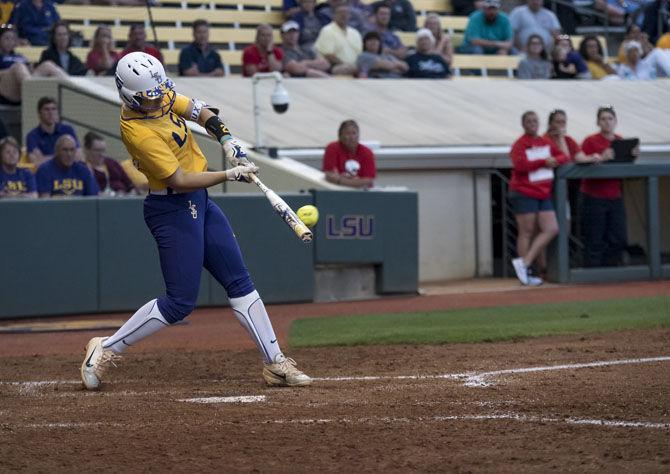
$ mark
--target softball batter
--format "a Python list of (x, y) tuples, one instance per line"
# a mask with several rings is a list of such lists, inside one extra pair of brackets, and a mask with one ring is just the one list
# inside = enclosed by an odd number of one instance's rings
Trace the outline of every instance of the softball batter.
[[(125, 55), (116, 66), (116, 83), (122, 103), (120, 122), (122, 139), (136, 166), (148, 179), (150, 191), (144, 202), (144, 219), (157, 243), (166, 290), (165, 295), (147, 302), (113, 336), (92, 338), (88, 343), (81, 371), (83, 385), (90, 390), (98, 389), (105, 371), (125, 349), (163, 328), (182, 320), (194, 310), (202, 268), (206, 268), (225, 289), (236, 317), (255, 342), (264, 359), (263, 377), (269, 386), (308, 386), (313, 380), (296, 368), (296, 362), (283, 355), (263, 303), (251, 280), (228, 220), (219, 207), (209, 200), (206, 188), (227, 181), (249, 181), (250, 175), (259, 169), (246, 159), (246, 154), (217, 115), (219, 110), (207, 106), (204, 102), (177, 94), (161, 63), (153, 57), (141, 52)], [(222, 144), (226, 156), (234, 168), (224, 171), (207, 171), (207, 161), (188, 128), (185, 120), (197, 122)]]

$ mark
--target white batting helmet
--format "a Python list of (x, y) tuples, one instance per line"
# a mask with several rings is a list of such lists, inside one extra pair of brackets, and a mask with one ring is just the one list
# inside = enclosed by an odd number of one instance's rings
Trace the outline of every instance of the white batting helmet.
[[(175, 95), (173, 82), (167, 77), (163, 66), (157, 58), (143, 52), (134, 52), (126, 55), (119, 60), (116, 69), (116, 83), (120, 98), (130, 109), (144, 113), (151, 113), (159, 111), (164, 115), (169, 112), (174, 102)], [(164, 98), (167, 94), (170, 99), (168, 103), (164, 103)]]

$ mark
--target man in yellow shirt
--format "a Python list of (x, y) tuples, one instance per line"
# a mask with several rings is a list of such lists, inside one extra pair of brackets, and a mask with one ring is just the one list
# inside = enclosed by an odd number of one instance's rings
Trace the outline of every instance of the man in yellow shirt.
[(317, 52), (326, 58), (331, 64), (331, 73), (337, 75), (354, 75), (357, 70), (356, 65), (357, 57), (362, 51), (362, 38), (359, 32), (355, 29), (347, 25), (349, 18), (349, 7), (347, 3), (341, 2), (335, 8), (332, 22), (322, 28), (316, 41), (314, 46)]
[[(206, 268), (225, 289), (235, 316), (253, 339), (264, 358), (263, 377), (268, 385), (301, 386), (310, 384), (312, 379), (297, 369), (295, 361), (283, 355), (262, 301), (251, 280), (229, 222), (220, 208), (209, 199), (206, 188), (230, 180), (250, 182), (250, 175), (257, 173), (258, 168), (246, 159), (246, 153), (217, 115), (219, 111), (200, 101), (177, 94), (160, 61), (143, 52), (134, 52), (123, 57), (116, 67), (116, 83), (122, 103), (120, 122), (122, 139), (136, 167), (147, 177), (150, 191), (144, 203), (144, 219), (156, 241), (167, 294), (146, 303), (111, 337), (94, 337), (89, 341), (81, 368), (83, 385), (90, 390), (99, 388), (103, 373), (125, 349), (163, 328), (182, 320), (194, 310), (202, 268)], [(186, 124), (187, 120), (197, 122), (222, 144), (225, 153), (233, 168), (223, 171), (207, 171), (207, 161)]]

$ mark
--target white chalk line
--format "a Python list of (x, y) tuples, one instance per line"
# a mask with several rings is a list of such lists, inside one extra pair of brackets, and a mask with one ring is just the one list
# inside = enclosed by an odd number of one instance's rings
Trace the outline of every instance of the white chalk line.
[[(440, 379), (463, 380), (465, 386), (472, 387), (488, 386), (493, 383), (489, 379), (507, 375), (564, 370), (571, 370), (622, 365), (639, 364), (670, 361), (670, 356), (658, 356), (660, 357), (637, 358), (558, 365), (515, 368), (492, 371), (439, 374), (434, 375), (362, 376), (320, 377), (313, 377), (314, 381), (338, 382), (359, 381), (404, 380), (433, 380)], [(29, 395), (42, 388), (57, 385), (81, 384), (80, 380), (47, 380), (43, 381), (0, 381), (0, 385), (18, 386), (20, 393)], [(143, 381), (139, 380), (133, 381), (128, 380), (124, 381), (105, 381), (106, 384), (117, 384)], [(222, 380), (203, 381), (209, 383), (227, 382)]]
[(479, 387), (493, 385), (489, 379), (504, 375), (551, 371), (564, 370), (570, 370), (632, 364), (638, 364), (670, 361), (670, 356), (627, 359), (558, 365), (518, 368), (481, 372), (473, 372), (427, 375), (374, 376), (315, 377), (314, 381), (333, 381), (338, 382), (345, 381), (369, 381), (392, 380), (429, 380), (442, 379), (463, 380), (465, 386), (472, 387)]
[(255, 395), (253, 396), (240, 396), (218, 397), (205, 397), (197, 398), (179, 399), (176, 401), (182, 402), (204, 404), (231, 403), (251, 403), (266, 402), (266, 395)]
[[(258, 420), (241, 420), (237, 421), (215, 420), (204, 423), (203, 426), (216, 425), (232, 425), (236, 426), (245, 425), (271, 424), (302, 425), (335, 424), (351, 424), (355, 425), (368, 424), (380, 424), (437, 423), (471, 421), (495, 421), (504, 420), (525, 423), (546, 423), (563, 424), (579, 426), (592, 426), (610, 428), (627, 428), (665, 430), (670, 430), (670, 423), (639, 421), (619, 420), (583, 419), (573, 417), (565, 418), (557, 418), (511, 413), (501, 414), (467, 415), (440, 415), (428, 417), (399, 417), (317, 418)], [(17, 429), (77, 429), (107, 427), (120, 428), (118, 427), (132, 428), (132, 425), (113, 422), (49, 422), (45, 423), (14, 424), (10, 423), (0, 424), (2, 428)], [(158, 422), (140, 424), (143, 428), (152, 425), (159, 425)]]

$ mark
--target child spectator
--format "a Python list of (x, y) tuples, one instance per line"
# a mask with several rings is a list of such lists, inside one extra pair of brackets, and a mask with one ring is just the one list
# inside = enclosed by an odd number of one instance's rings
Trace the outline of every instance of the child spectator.
[(357, 61), (358, 73), (358, 78), (401, 78), (409, 69), (407, 63), (399, 59), (392, 54), (384, 53), (380, 34), (374, 30), (365, 34), (363, 41), (364, 50), (358, 57)]
[(193, 42), (181, 50), (179, 58), (179, 74), (185, 76), (216, 77), (220, 77), (224, 76), (224, 70), (220, 55), (209, 43), (209, 23), (205, 20), (201, 19), (195, 21), (192, 26), (193, 34)]
[(17, 45), (16, 29), (10, 24), (4, 24), (0, 26), (0, 103), (20, 104), (21, 100), (21, 83), (25, 80), (33, 76), (38, 77), (54, 77), (63, 78), (67, 77), (64, 71), (50, 61), (43, 62), (31, 72), (31, 67), (26, 58), (14, 51)]
[(465, 32), (463, 43), (459, 49), (462, 54), (494, 54), (505, 55), (510, 54), (512, 50), (513, 34), (511, 24), (506, 14), (500, 11), (500, 0), (484, 0), (483, 9), (475, 12), (470, 15)]
[[(621, 263), (622, 252), (627, 245), (627, 234), (625, 208), (621, 197), (621, 179), (583, 179), (580, 186), (581, 196), (581, 227), (584, 246), (584, 263), (586, 267), (613, 265)], [(610, 160), (615, 156), (611, 146), (612, 140), (623, 138), (615, 133), (617, 121), (615, 110), (611, 105), (597, 109), (597, 123), (600, 129), (598, 133), (588, 136), (581, 145), (585, 154), (600, 154), (603, 160)]]
[(588, 68), (580, 54), (573, 49), (569, 35), (560, 35), (557, 40), (552, 55), (553, 60), (554, 76), (555, 79), (592, 79)]
[(558, 226), (552, 200), (553, 169), (570, 160), (552, 142), (538, 135), (539, 121), (536, 112), (528, 111), (522, 115), (522, 125), (525, 133), (513, 144), (509, 155), (513, 166), (510, 184), (510, 200), (517, 223), (518, 230), (517, 241), (517, 257), (511, 261), (519, 281), (524, 285), (536, 286), (543, 283), (540, 278), (529, 275), (528, 269), (545, 250), (547, 246), (558, 233)]
[(11, 23), (17, 26), (19, 37), (25, 39), (33, 46), (44, 46), (48, 45), (49, 39), (49, 34), (54, 24), (61, 19), (52, 0), (24, 0), (17, 3), (12, 13)]
[(316, 0), (300, 0), (300, 11), (295, 14), (291, 19), (297, 23), (300, 31), (299, 44), (305, 47), (312, 47), (318, 36), (321, 29), (330, 22), (329, 18), (319, 11), (315, 10)]
[(518, 79), (551, 79), (553, 72), (552, 63), (547, 59), (547, 55), (541, 35), (531, 35), (528, 39), (526, 50), (526, 57), (519, 62), (517, 73)]
[(78, 57), (73, 54), (69, 49), (71, 45), (71, 34), (68, 23), (61, 21), (55, 23), (52, 29), (50, 39), (50, 47), (42, 51), (38, 65), (49, 60), (62, 69), (67, 75), (74, 76), (82, 76), (86, 74), (87, 70), (85, 66)]
[(86, 63), (86, 68), (92, 71), (96, 75), (104, 75), (115, 65), (119, 58), (119, 52), (114, 50), (114, 43), (110, 27), (106, 25), (99, 25), (94, 34), (92, 47), (87, 56)]
[(355, 29), (348, 25), (350, 9), (346, 2), (340, 2), (335, 8), (332, 22), (324, 27), (320, 32), (315, 45), (315, 49), (328, 60), (331, 65), (331, 73), (335, 75), (351, 75), (355, 74), (357, 70), (356, 63), (358, 55), (362, 52), (362, 41), (361, 34)]
[(428, 29), (433, 35), (435, 42), (435, 44), (431, 52), (440, 55), (447, 64), (451, 64), (453, 57), (453, 46), (450, 35), (445, 33), (442, 28), (440, 18), (436, 13), (427, 14), (424, 24), (424, 28)]
[(87, 165), (93, 174), (98, 186), (99, 192), (104, 195), (121, 196), (128, 194), (137, 194), (132, 182), (125, 172), (120, 164), (115, 160), (106, 156), (106, 144), (103, 137), (93, 132), (88, 132), (84, 137), (84, 152)]
[(391, 54), (400, 59), (404, 59), (407, 53), (407, 49), (403, 44), (399, 37), (389, 29), (389, 27), (391, 16), (391, 10), (389, 6), (385, 4), (379, 4), (375, 10), (374, 21), (375, 30), (379, 35), (381, 39), (383, 51), (386, 54)]
[(346, 120), (341, 123), (338, 132), (338, 140), (329, 144), (325, 149), (323, 161), (323, 170), (328, 181), (335, 184), (357, 188), (366, 188), (371, 187), (376, 176), (376, 169), (374, 153), (367, 147), (359, 143), (360, 132), (358, 124), (353, 120)]
[(83, 158), (76, 136), (74, 129), (70, 126), (61, 122), (59, 114), (58, 105), (55, 99), (51, 97), (41, 97), (38, 102), (37, 107), (39, 122), (38, 126), (33, 129), (27, 134), (26, 141), (27, 150), (29, 159), (35, 166), (39, 166), (46, 161), (52, 158), (55, 152), (55, 144), (59, 137), (66, 135), (73, 137), (77, 148), (76, 153), (79, 160)]
[(20, 149), (18, 143), (13, 137), (10, 136), (0, 139), (0, 198), (5, 197), (20, 197), (37, 198), (35, 178), (28, 169), (18, 167), (20, 155)]
[(430, 31), (426, 28), (422, 28), (417, 31), (416, 39), (417, 43), (416, 53), (409, 56), (406, 60), (409, 68), (406, 76), (412, 78), (441, 79), (449, 77), (450, 73), (449, 65), (442, 56), (433, 52), (435, 44), (435, 39)]
[(255, 43), (246, 47), (243, 51), (243, 76), (250, 77), (259, 72), (263, 72), (282, 71), (282, 66), (283, 54), (282, 50), (274, 45), (273, 32), (272, 26), (268, 24), (262, 24), (257, 27)]
[(77, 143), (72, 135), (61, 135), (55, 143), (55, 153), (53, 158), (40, 165), (36, 174), (37, 189), (40, 197), (52, 197), (89, 196), (98, 194), (98, 186), (87, 166), (83, 162), (76, 160)]
[(330, 65), (326, 59), (319, 55), (311, 47), (299, 46), (298, 41), (300, 33), (299, 26), (296, 22), (291, 20), (284, 23), (281, 28), (282, 34), (283, 66), (284, 72), (289, 74), (292, 77), (300, 77), (323, 78), (330, 77), (327, 72), (330, 67)]
[(617, 75), (616, 70), (604, 60), (604, 52), (601, 44), (597, 37), (592, 35), (584, 37), (580, 44), (579, 49), (580, 55), (583, 57), (591, 75), (591, 79), (602, 79), (610, 75)]

